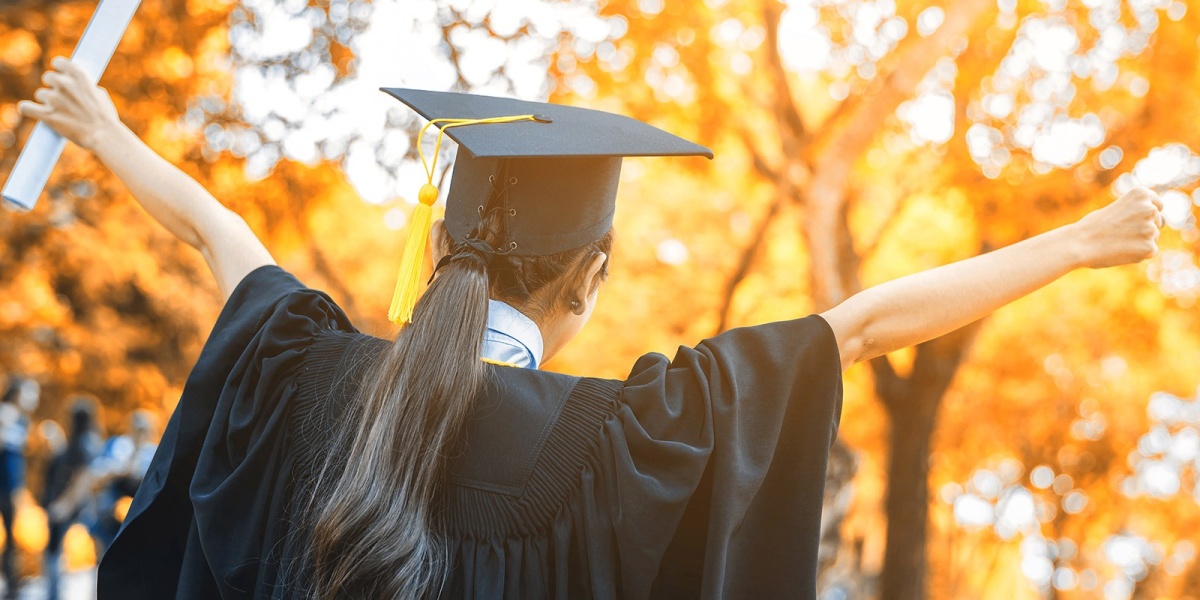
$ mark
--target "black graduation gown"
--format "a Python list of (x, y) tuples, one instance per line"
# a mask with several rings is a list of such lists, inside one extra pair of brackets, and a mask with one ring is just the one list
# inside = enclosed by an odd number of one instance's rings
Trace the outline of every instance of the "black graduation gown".
[[(842, 406), (840, 365), (833, 333), (823, 318), (809, 318), (731, 330), (691, 348), (680, 348), (673, 360), (656, 353), (641, 357), (623, 382), (499, 366), (489, 367), (489, 382), (466, 429), (466, 448), (452, 463), (443, 506), (454, 563), (445, 598), (666, 598), (815, 597), (816, 562), (826, 463)], [(292, 567), (299, 552), (295, 497), (324, 456), (328, 428), (351, 399), (356, 373), (388, 342), (358, 333), (327, 295), (307, 288), (284, 270), (270, 265), (247, 275), (230, 298), (199, 358), (121, 530), (98, 568), (100, 598), (294, 597), (300, 595)]]

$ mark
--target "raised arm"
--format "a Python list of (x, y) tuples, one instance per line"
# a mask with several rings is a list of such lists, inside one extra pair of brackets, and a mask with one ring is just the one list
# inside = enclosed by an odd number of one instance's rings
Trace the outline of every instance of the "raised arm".
[(107, 93), (94, 85), (76, 65), (61, 57), (53, 61), (53, 69), (43, 76), (44, 87), (35, 92), (35, 101), (22, 101), (17, 106), (22, 115), (43, 121), (64, 137), (91, 151), (122, 181), (145, 210), (174, 235), (201, 252), (215, 276), (224, 298), (228, 298), (242, 278), (257, 267), (275, 263), (270, 254), (241, 217), (226, 208), (196, 181), (154, 152), (122, 124)]
[(892, 281), (865, 290), (822, 314), (833, 330), (839, 346), (843, 370), (858, 362), (935, 338), (982, 318), (1002, 306), (1045, 286), (1076, 268), (1101, 268), (1139, 262), (1156, 254), (1162, 204), (1155, 192), (1140, 187), (1078, 221), (996, 251)]

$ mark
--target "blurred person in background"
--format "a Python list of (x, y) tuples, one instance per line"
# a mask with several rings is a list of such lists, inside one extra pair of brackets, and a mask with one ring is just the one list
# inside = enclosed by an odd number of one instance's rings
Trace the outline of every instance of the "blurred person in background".
[(96, 429), (97, 417), (97, 403), (92, 398), (80, 395), (72, 398), (66, 444), (54, 454), (47, 465), (45, 476), (45, 486), (42, 502), (46, 508), (49, 533), (45, 554), (43, 571), (47, 580), (47, 599), (54, 600), (58, 598), (63, 542), (67, 532), (88, 506), (91, 495), (85, 492), (90, 488), (89, 468), (102, 449), (102, 439)]
[(95, 518), (88, 528), (97, 547), (97, 557), (101, 556), (115, 537), (123, 519), (124, 507), (135, 494), (148, 470), (156, 450), (154, 417), (149, 411), (138, 409), (129, 416), (129, 431), (125, 434), (111, 437), (105, 442), (101, 453), (92, 464), (85, 477), (80, 478), (77, 486), (68, 493), (76, 497), (70, 502), (83, 503), (83, 494), (95, 494), (96, 500)]
[(44, 419), (38, 423), (37, 428), (38, 433), (44, 441), (45, 445), (42, 468), (44, 472), (48, 470), (49, 464), (53, 458), (61, 454), (65, 451), (67, 444), (67, 438), (64, 430), (62, 426), (57, 420), (51, 419)]
[(40, 385), (34, 380), (13, 375), (0, 403), (0, 517), (3, 521), (5, 540), (3, 555), (3, 574), (6, 586), (6, 597), (15, 597), (19, 587), (15, 558), (14, 519), (17, 494), (25, 486), (26, 458), (25, 454), (30, 428), (30, 416), (37, 407), (40, 399)]
[(444, 221), (433, 223), (434, 279), (417, 300), (422, 252), (438, 193), (429, 167), (403, 268), (393, 321), (405, 324), (392, 341), (360, 333), (328, 295), (310, 288), (279, 267), (246, 222), (124, 128), (108, 95), (67, 59), (55, 59), (34, 102), (20, 102), (20, 114), (39, 119), (98, 156), (157, 220), (206, 258), (227, 303), (200, 355), (125, 525), (98, 569), (100, 597), (538, 598), (543, 597), (816, 597), (816, 557), (827, 459), (841, 413), (841, 375), (850, 365), (951, 332), (1075, 270), (1136, 263), (1155, 254), (1163, 204), (1151, 190), (1137, 189), (1080, 220), (996, 251), (869, 288), (822, 314), (730, 330), (669, 357), (644, 354), (626, 380), (573, 377), (539, 369), (587, 324), (607, 275), (621, 156), (710, 154), (708, 150), (642, 123), (600, 111), (480, 96), (397, 89), (386, 90), (422, 115), (457, 127), (458, 152)]
[[(38, 433), (44, 441), (45, 446), (41, 458), (41, 464), (43, 475), (43, 493), (40, 500), (45, 500), (46, 485), (48, 481), (44, 478), (49, 475), (54, 459), (65, 454), (67, 447), (67, 436), (61, 424), (56, 419), (44, 419), (38, 423), (37, 428)], [(43, 552), (42, 576), (48, 580), (48, 574), (45, 561), (45, 556)], [(46, 523), (49, 528), (49, 515), (46, 513)], [(45, 504), (41, 506), (45, 511)]]

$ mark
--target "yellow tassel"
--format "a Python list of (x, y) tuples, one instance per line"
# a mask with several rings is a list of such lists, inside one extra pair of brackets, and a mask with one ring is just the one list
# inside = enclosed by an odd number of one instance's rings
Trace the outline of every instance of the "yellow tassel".
[(410, 232), (405, 246), (396, 286), (388, 315), (390, 322), (400, 325), (410, 323), (418, 295), (425, 251), (430, 231), (432, 218), (432, 206), (437, 200), (439, 193), (436, 187), (427, 183), (422, 186), (419, 193), (419, 202), (412, 214), (410, 222)]
[[(419, 131), (417, 138), (417, 149), (428, 178), (428, 183), (424, 184), (418, 194), (419, 202), (413, 212), (410, 222), (410, 232), (405, 247), (394, 293), (387, 318), (394, 324), (401, 325), (411, 323), (420, 285), (420, 276), (424, 261), (424, 253), (430, 232), (432, 217), (432, 208), (439, 196), (438, 190), (432, 183), (445, 129), (460, 126), (531, 121), (549, 123), (550, 119), (537, 115), (515, 115), (478, 119), (432, 119)], [(438, 132), (431, 161), (427, 160), (421, 142), (426, 130), (438, 123), (444, 123)]]

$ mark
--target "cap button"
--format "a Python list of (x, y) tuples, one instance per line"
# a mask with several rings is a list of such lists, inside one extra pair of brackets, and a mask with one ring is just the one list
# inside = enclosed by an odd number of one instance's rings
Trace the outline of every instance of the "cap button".
[(542, 123), (551, 123), (554, 121), (550, 117), (540, 114), (536, 114), (532, 116), (534, 121)]

